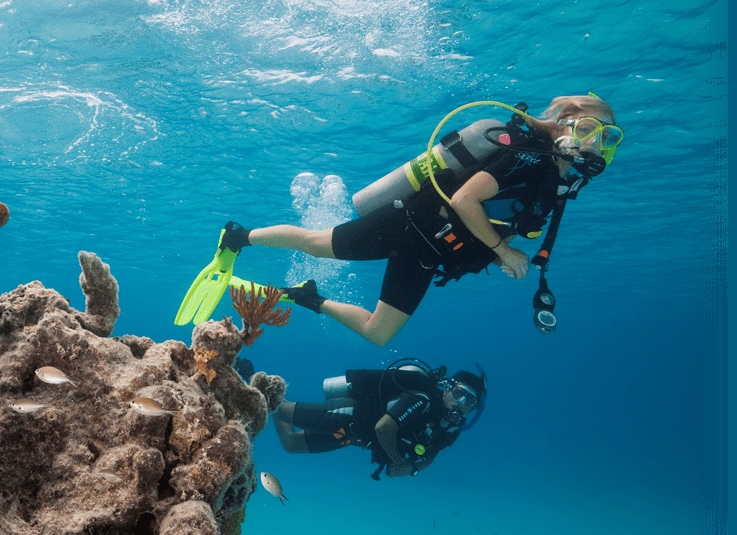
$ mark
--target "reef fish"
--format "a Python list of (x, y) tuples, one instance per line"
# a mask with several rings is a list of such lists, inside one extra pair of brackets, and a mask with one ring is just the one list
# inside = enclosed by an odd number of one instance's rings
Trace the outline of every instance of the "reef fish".
[(30, 399), (22, 398), (13, 401), (9, 403), (9, 407), (13, 410), (19, 413), (33, 413), (50, 406), (50, 404), (43, 403), (35, 401)]
[(40, 380), (46, 383), (53, 384), (59, 384), (68, 383), (77, 388), (77, 385), (63, 372), (55, 367), (47, 366), (35, 370), (35, 373)]
[(181, 411), (174, 409), (166, 409), (158, 401), (145, 397), (136, 397), (130, 401), (130, 405), (133, 409), (142, 414), (148, 416), (175, 415)]
[(122, 479), (120, 475), (111, 469), (102, 469), (95, 472), (105, 479), (111, 481), (116, 481)]
[(282, 488), (279, 482), (272, 474), (265, 472), (261, 472), (260, 477), (261, 482), (264, 488), (271, 494), (279, 499), (284, 506), (284, 500), (289, 500), (283, 493)]

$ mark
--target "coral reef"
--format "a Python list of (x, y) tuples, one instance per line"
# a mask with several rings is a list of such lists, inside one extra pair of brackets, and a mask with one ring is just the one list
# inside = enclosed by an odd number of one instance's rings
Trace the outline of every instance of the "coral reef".
[(10, 212), (8, 208), (4, 203), (0, 202), (0, 227), (3, 227), (8, 221), (10, 217)]
[[(86, 312), (75, 311), (63, 296), (35, 281), (0, 296), (0, 483), (0, 533), (27, 534), (237, 534), (245, 513), (245, 504), (257, 485), (251, 444), (285, 394), (284, 379), (257, 371), (248, 385), (232, 367), (239, 351), (256, 337), (251, 334), (259, 323), (250, 323), (240, 332), (229, 319), (200, 324), (193, 330), (191, 348), (179, 341), (154, 342), (149, 338), (133, 336), (110, 337), (119, 313), (117, 283), (104, 263), (92, 253), (80, 252), (81, 286), (86, 296)], [(149, 417), (128, 405), (134, 397), (148, 398), (177, 412)], [(58, 369), (77, 385), (43, 383), (33, 371), (48, 366)], [(17, 412), (21, 399), (48, 405), (34, 412)], [(275, 317), (251, 302), (249, 321)]]

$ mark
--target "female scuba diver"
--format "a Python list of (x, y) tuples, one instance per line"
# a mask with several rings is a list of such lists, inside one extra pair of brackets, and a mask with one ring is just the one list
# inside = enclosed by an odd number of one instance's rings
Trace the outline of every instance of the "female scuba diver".
[[(551, 222), (539, 253), (531, 260), (541, 271), (541, 290), (547, 290), (544, 275), (565, 204), (610, 163), (624, 135), (609, 104), (593, 94), (583, 96), (555, 97), (539, 119), (526, 114), (523, 102), (514, 108), (500, 103), (493, 103), (515, 112), (507, 123), (486, 119), (443, 137), (423, 161), (419, 156), (354, 196), (354, 203), (362, 217), (329, 229), (311, 230), (289, 225), (247, 229), (232, 221), (225, 226), (211, 271), (226, 273), (243, 247), (254, 245), (299, 250), (313, 256), (346, 260), (388, 259), (378, 303), (373, 311), (355, 305), (337, 302), (319, 295), (314, 280), (284, 290), (289, 301), (327, 315), (379, 346), (388, 343), (414, 314), (436, 274), (442, 278), (434, 283), (440, 287), (468, 272), (478, 273), (492, 262), (513, 280), (525, 278), (531, 261), (524, 252), (509, 245), (516, 234), (528, 238), (538, 238), (552, 213)], [(196, 280), (180, 310), (175, 323), (186, 324), (198, 308)], [(211, 308), (203, 306), (194, 321), (207, 319), (227, 286), (226, 280)], [(538, 327), (542, 332), (552, 332), (555, 319), (550, 313), (553, 325)]]

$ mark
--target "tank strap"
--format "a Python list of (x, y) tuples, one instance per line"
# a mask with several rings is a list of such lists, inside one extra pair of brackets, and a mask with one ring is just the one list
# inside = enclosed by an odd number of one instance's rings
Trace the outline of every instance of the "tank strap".
[(467, 169), (478, 165), (479, 161), (472, 155), (462, 142), (459, 132), (454, 130), (442, 138), (440, 142), (443, 147), (450, 151), (453, 156), (459, 161), (463, 167)]

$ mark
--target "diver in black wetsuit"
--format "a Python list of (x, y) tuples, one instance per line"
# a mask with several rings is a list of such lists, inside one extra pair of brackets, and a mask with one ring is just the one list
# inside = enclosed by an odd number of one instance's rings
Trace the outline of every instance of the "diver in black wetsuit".
[[(445, 375), (445, 367), (435, 370), (418, 361), (399, 366), (393, 365), (385, 370), (347, 370), (345, 376), (327, 379), (323, 382), (327, 400), (323, 403), (291, 402), (284, 399), (274, 414), (275, 427), (282, 445), (288, 453), (321, 453), (352, 445), (372, 450), (372, 462), (378, 463), (379, 467), (372, 476), (376, 479), (385, 467), (388, 476), (397, 477), (416, 474), (430, 465), (441, 450), (453, 444), (462, 431), (473, 426), (482, 412), (486, 393), (486, 379), (482, 370), (480, 376), (467, 371), (460, 371), (448, 379)], [(467, 416), (475, 411), (474, 417), (467, 423)]]

